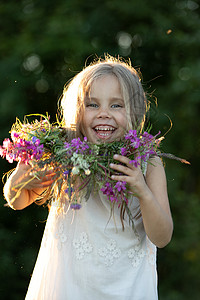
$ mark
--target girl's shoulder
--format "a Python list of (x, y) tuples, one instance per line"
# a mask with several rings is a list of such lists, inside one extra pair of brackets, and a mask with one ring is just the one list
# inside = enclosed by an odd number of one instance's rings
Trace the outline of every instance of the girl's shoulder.
[(154, 179), (159, 181), (160, 180), (165, 180), (165, 171), (163, 163), (160, 157), (158, 156), (153, 156), (149, 161), (147, 165), (147, 169), (146, 176), (147, 180), (150, 179)]
[(147, 169), (151, 169), (149, 170), (153, 169), (158, 168), (156, 167), (164, 169), (163, 163), (160, 157), (156, 155), (155, 155), (153, 156), (149, 159), (147, 166)]

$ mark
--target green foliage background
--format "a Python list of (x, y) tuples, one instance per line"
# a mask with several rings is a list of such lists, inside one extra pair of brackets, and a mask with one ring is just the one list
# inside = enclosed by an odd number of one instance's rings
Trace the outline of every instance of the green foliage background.
[[(53, 119), (57, 111), (57, 102), (67, 81), (83, 68), (85, 62), (89, 63), (97, 56), (101, 56), (105, 53), (131, 59), (132, 65), (141, 69), (144, 87), (152, 101), (151, 118), (154, 133), (161, 129), (163, 135), (170, 127), (170, 119), (174, 125), (166, 136), (166, 140), (163, 144), (164, 150), (185, 158), (191, 162), (191, 167), (174, 161), (166, 161), (166, 169), (170, 201), (174, 222), (174, 234), (171, 243), (165, 248), (158, 251), (159, 292), (161, 300), (170, 300), (199, 299), (200, 263), (199, 255), (200, 249), (200, 207), (199, 203), (200, 187), (199, 163), (200, 129), (199, 113), (200, 109), (200, 5), (199, 1), (173, 0), (164, 1), (156, 0), (122, 0), (98, 0), (94, 1), (70, 0), (31, 0), (5, 1), (1, 0), (0, 6), (0, 144), (6, 137), (16, 117), (23, 119), (24, 114), (49, 112)], [(4, 207), (5, 201), (1, 191), (0, 198), (0, 291), (1, 299), (20, 300), (24, 298), (39, 248), (47, 214), (47, 209), (33, 205), (22, 211), (13, 211), (9, 208)], [(1, 159), (0, 164), (0, 177), (13, 166)], [(156, 97), (159, 103), (156, 107)]]

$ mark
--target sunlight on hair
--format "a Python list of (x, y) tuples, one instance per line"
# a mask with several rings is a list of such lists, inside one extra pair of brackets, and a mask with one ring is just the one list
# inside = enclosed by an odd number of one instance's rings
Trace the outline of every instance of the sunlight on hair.
[(64, 93), (62, 101), (65, 106), (64, 116), (65, 124), (66, 127), (69, 128), (72, 126), (70, 125), (75, 123), (76, 104), (74, 101), (70, 101), (69, 98), (67, 101), (66, 96)]
[(78, 87), (79, 83), (77, 78), (76, 78), (67, 86), (66, 86), (64, 90), (62, 99), (61, 104), (63, 110), (63, 114), (65, 125), (68, 128), (70, 128), (75, 124), (76, 120), (75, 121), (76, 116), (77, 104), (77, 99)]

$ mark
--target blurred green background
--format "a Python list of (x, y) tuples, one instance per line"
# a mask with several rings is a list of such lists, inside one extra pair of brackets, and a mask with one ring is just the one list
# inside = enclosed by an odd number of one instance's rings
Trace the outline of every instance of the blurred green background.
[[(172, 127), (163, 143), (163, 150), (185, 158), (191, 162), (191, 167), (175, 161), (165, 160), (170, 201), (174, 222), (174, 234), (171, 243), (163, 249), (158, 249), (159, 294), (161, 300), (183, 300), (188, 299), (197, 300), (200, 296), (200, 207), (199, 203), (200, 187), (199, 163), (200, 131), (200, 1), (172, 0), (165, 1), (155, 0), (102, 0), (88, 1), (76, 0), (30, 0), (6, 1), (0, 0), (0, 145), (5, 137), (9, 137), (9, 131), (16, 117), (23, 119), (24, 114), (49, 112), (54, 122), (57, 109), (57, 103), (66, 82), (97, 56), (102, 56), (106, 53), (131, 59), (133, 66), (139, 68), (143, 75), (143, 85), (152, 102), (151, 117), (154, 134), (160, 129), (164, 135), (173, 123)], [(8, 300), (20, 300), (24, 298), (37, 255), (48, 212), (46, 208), (34, 205), (22, 211), (13, 211), (9, 208), (4, 207), (5, 201), (2, 194), (3, 183), (1, 184), (0, 205), (0, 298)], [(15, 165), (0, 159), (0, 177)]]

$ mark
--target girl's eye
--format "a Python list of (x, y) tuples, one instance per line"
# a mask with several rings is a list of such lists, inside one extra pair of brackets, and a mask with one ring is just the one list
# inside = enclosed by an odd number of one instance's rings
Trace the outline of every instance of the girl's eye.
[(87, 107), (97, 108), (99, 106), (95, 103), (87, 103), (86, 106)]
[(115, 108), (122, 108), (123, 106), (119, 104), (114, 104), (110, 107)]

